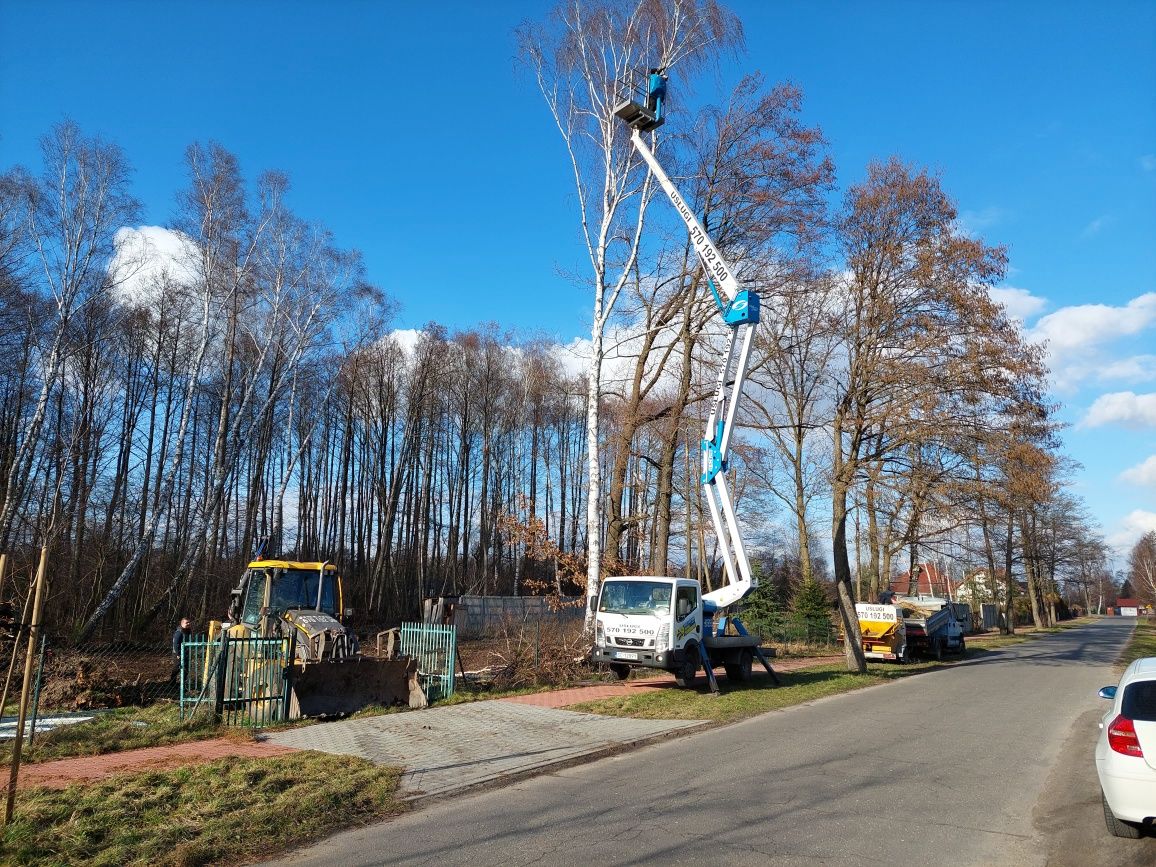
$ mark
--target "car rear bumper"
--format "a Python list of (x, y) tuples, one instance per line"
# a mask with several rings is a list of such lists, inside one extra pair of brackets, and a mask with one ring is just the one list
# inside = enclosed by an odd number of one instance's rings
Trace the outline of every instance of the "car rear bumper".
[[(1126, 764), (1122, 769), (1117, 761), (1097, 762), (1100, 782), (1111, 810), (1118, 819), (1131, 822), (1143, 822), (1156, 817), (1156, 773), (1144, 761), (1125, 758)], [(1134, 771), (1128, 766), (1137, 761), (1140, 765)]]

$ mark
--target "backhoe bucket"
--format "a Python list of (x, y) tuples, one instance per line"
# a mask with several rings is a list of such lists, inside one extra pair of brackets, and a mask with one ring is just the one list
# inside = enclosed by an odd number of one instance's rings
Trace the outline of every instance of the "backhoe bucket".
[(355, 657), (339, 661), (321, 661), (294, 664), (290, 701), (289, 718), (347, 715), (371, 705), (389, 706), (403, 704), (413, 708), (427, 707), (427, 700), (417, 678), (417, 660), (410, 658), (388, 660), (363, 657)]

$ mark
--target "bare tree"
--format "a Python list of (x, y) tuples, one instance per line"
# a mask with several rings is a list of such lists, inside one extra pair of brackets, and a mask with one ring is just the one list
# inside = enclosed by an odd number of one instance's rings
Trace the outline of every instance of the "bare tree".
[[(73, 122), (59, 124), (41, 140), (44, 168), (38, 179), (22, 171), (10, 177), (5, 185), (14, 185), (19, 197), (19, 228), (25, 242), (31, 247), (37, 276), (54, 313), (38, 362), (40, 389), (6, 466), (2, 467), (4, 500), (0, 505), (0, 551), (9, 548), (18, 510), (32, 478), (32, 468), (42, 446), (41, 436), (52, 393), (57, 387), (68, 349), (68, 336), (75, 316), (84, 305), (106, 288), (116, 229), (135, 220), (140, 205), (129, 193), (130, 166), (120, 148), (97, 138), (86, 138)], [(5, 244), (11, 257), (11, 240)]]
[[(641, 161), (630, 145), (626, 128), (613, 113), (624, 83), (640, 70), (649, 67), (692, 69), (712, 56), (738, 45), (742, 30), (736, 18), (712, 0), (640, 0), (634, 4), (603, 0), (566, 0), (558, 5), (544, 25), (524, 25), (519, 32), (520, 47), (566, 146), (577, 193), (583, 239), (592, 269), (593, 304), (587, 402), (587, 596), (597, 595), (602, 565), (601, 528), (602, 501), (599, 450), (599, 415), (604, 334), (620, 295), (634, 271), (642, 240), (646, 211), (653, 189), (649, 173), (641, 171)], [(593, 629), (593, 614), (587, 616), (587, 629)]]
[(869, 462), (895, 457), (910, 462), (912, 450), (938, 443), (946, 445), (980, 401), (1007, 396), (1015, 388), (1017, 353), (1026, 357), (1017, 334), (985, 288), (1003, 274), (1005, 253), (954, 231), (955, 209), (936, 180), (924, 172), (914, 172), (895, 159), (870, 166), (867, 181), (850, 189), (841, 232), (848, 270), (840, 326), (832, 434), (833, 456), (831, 476), (833, 561), (849, 669), (864, 671), (847, 543), (850, 492)]

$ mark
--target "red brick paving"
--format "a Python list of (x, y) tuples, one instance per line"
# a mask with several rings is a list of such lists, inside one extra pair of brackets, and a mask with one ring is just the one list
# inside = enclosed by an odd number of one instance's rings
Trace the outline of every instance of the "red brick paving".
[(116, 773), (146, 771), (204, 762), (226, 757), (269, 757), (296, 752), (292, 748), (258, 742), (247, 743), (225, 738), (212, 739), (77, 758), (72, 758), (20, 766), (19, 788), (38, 786), (63, 788), (72, 783), (97, 780)]

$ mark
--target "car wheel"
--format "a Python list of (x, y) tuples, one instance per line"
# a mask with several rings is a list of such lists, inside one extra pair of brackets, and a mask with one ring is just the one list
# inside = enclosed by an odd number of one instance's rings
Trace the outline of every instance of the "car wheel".
[(610, 665), (611, 672), (620, 680), (625, 680), (628, 678), (630, 671), (630, 666), (619, 663), (614, 663)]
[(675, 671), (675, 677), (677, 685), (684, 688), (691, 686), (698, 670), (698, 649), (697, 645), (690, 644), (685, 649), (685, 657), (683, 662), (679, 668)]
[(1102, 791), (1102, 802), (1104, 815), (1107, 828), (1110, 834), (1116, 837), (1131, 839), (1138, 839), (1140, 836), (1140, 828), (1130, 823), (1126, 822), (1117, 818), (1112, 811)]
[(728, 663), (724, 667), (728, 680), (736, 683), (747, 682), (752, 678), (753, 656), (749, 650), (744, 649), (740, 654), (738, 660), (733, 663)]

